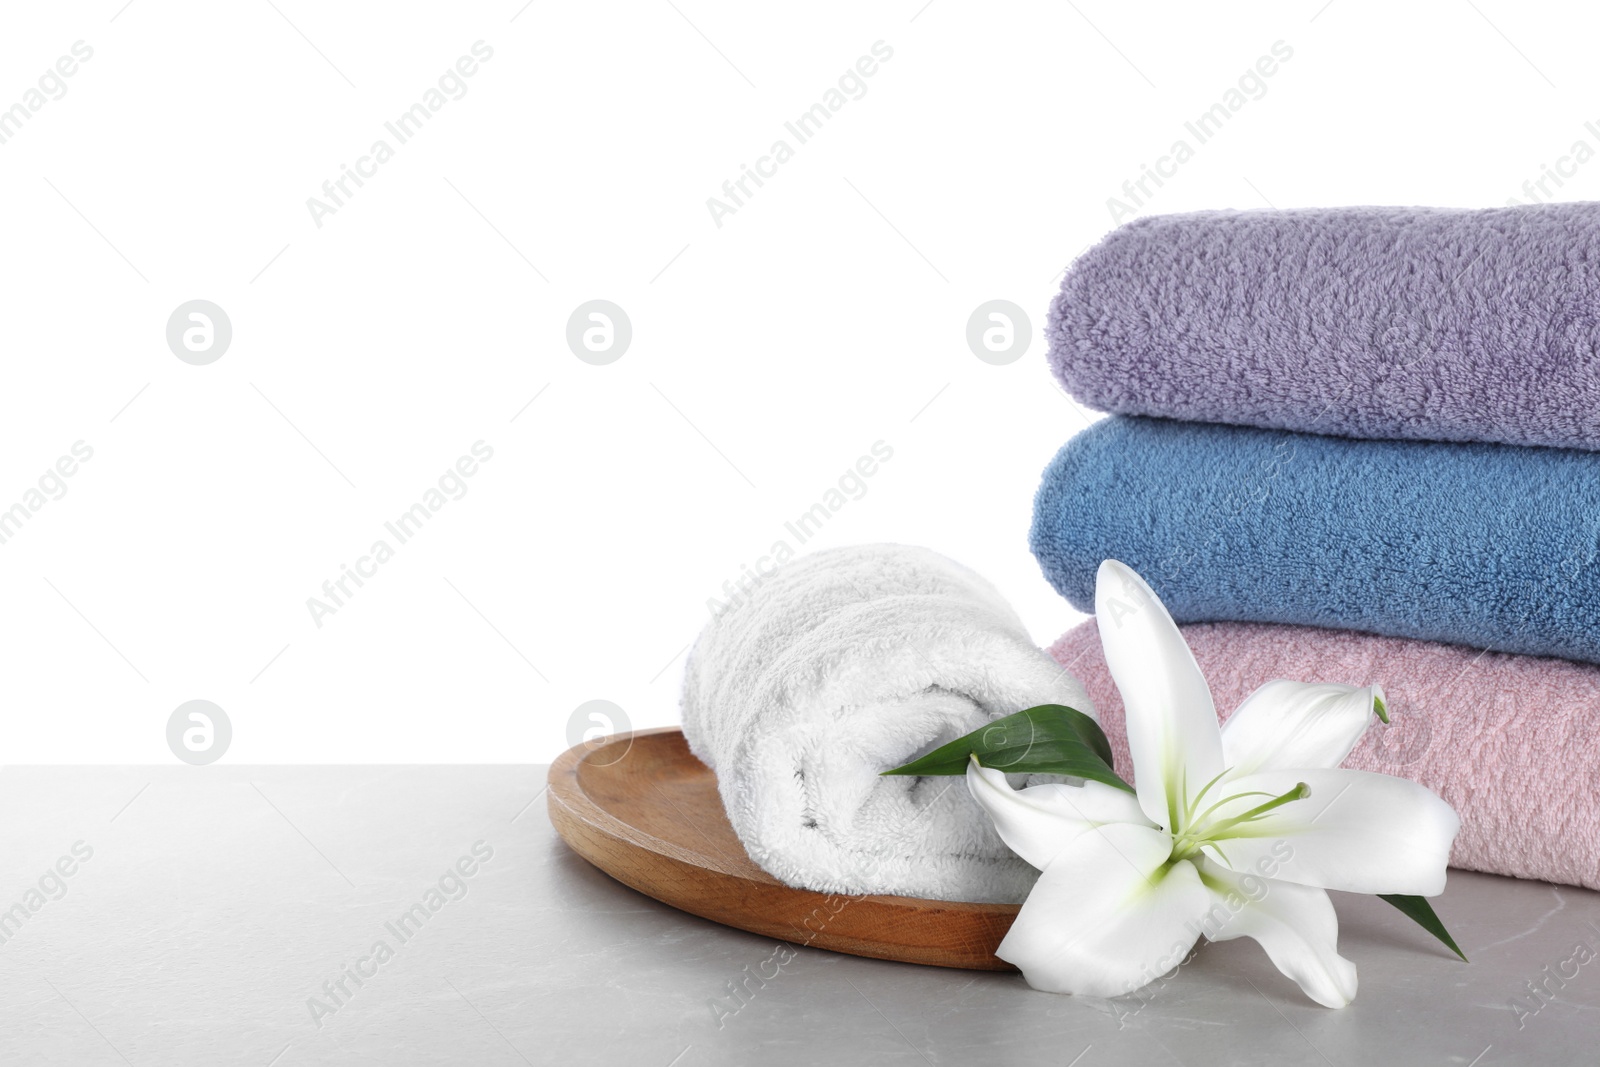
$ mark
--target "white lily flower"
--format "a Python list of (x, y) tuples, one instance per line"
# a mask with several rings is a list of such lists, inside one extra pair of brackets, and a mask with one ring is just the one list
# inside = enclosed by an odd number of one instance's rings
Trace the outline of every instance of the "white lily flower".
[(1126, 565), (1107, 559), (1097, 574), (1096, 611), (1105, 658), (1124, 703), (1137, 795), (1100, 782), (1011, 789), (1002, 771), (970, 764), (967, 783), (1009, 847), (1042, 873), (997, 954), (1020, 968), (1031, 987), (1047, 991), (1105, 996), (1123, 995), (1176, 968), (1202, 935), (1214, 941), (1251, 936), (1313, 1001), (1343, 1008), (1357, 993), (1356, 966), (1336, 953), (1337, 920), (1326, 890), (1428, 896), (1442, 893), (1458, 816), (1444, 801), (1414, 781), (1339, 768), (1364, 731), (1382, 694), (1380, 688), (1273, 681), (1251, 694), (1220, 730), (1209, 688), (1175, 623), (1145, 582)]

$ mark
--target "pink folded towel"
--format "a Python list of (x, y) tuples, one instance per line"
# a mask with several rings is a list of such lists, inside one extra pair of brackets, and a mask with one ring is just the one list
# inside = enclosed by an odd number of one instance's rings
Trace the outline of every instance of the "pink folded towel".
[[(1453, 867), (1600, 889), (1600, 666), (1555, 659), (1479, 651), (1459, 646), (1312, 627), (1251, 623), (1199, 623), (1180, 627), (1214, 693), (1219, 715), (1225, 719), (1254, 688), (1278, 678), (1320, 683), (1382, 684), (1391, 725), (1374, 724), (1343, 765), (1410, 778), (1432, 789), (1455, 808), (1462, 821), (1450, 863)], [(1068, 631), (1049, 650), (1053, 658), (1085, 684), (1114, 750), (1119, 774), (1131, 777), (1122, 705), (1104, 662), (1094, 620)]]

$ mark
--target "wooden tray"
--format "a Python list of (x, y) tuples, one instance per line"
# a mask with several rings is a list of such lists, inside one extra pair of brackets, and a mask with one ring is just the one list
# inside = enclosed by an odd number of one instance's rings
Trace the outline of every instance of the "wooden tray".
[(751, 862), (726, 818), (712, 771), (691, 754), (679, 729), (667, 728), (624, 733), (573, 747), (557, 758), (549, 773), (548, 810), (556, 830), (577, 853), (622, 883), (678, 909), (733, 927), (789, 942), (874, 958), (956, 968), (1015, 970), (993, 954), (1017, 914), (1018, 905), (951, 902), (881, 895), (835, 896), (787, 887)]

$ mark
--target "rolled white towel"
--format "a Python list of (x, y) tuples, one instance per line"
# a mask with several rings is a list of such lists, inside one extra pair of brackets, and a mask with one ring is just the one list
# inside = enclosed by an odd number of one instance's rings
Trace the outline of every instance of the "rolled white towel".
[(927, 549), (886, 543), (821, 550), (782, 566), (712, 620), (699, 637), (688, 661), (682, 707), (684, 732), (692, 751), (714, 770), (729, 819), (754, 862), (788, 885), (829, 893), (878, 893), (963, 901), (1014, 902), (1024, 899), (1038, 873), (1009, 851), (957, 777), (878, 776), (991, 720), (1040, 704), (1060, 702), (1094, 716), (1083, 686), (1033, 644), (1016, 614), (992, 585), (971, 570)]

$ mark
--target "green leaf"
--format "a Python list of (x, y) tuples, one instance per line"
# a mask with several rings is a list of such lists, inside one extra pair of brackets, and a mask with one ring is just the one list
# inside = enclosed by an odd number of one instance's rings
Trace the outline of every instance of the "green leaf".
[(1406, 895), (1379, 895), (1381, 899), (1395, 907), (1441, 941), (1466, 963), (1467, 959), (1435, 913), (1425, 897)]
[(1134, 793), (1134, 788), (1114, 773), (1111, 745), (1097, 722), (1088, 716), (1065, 705), (1049, 704), (1035, 707), (998, 719), (901, 767), (881, 773), (885, 775), (965, 775), (970, 758), (976, 755), (982, 766), (1007, 772), (1056, 774), (1098, 781)]

